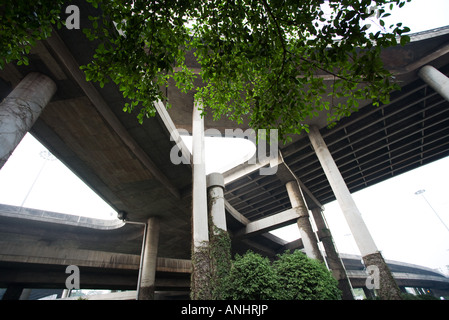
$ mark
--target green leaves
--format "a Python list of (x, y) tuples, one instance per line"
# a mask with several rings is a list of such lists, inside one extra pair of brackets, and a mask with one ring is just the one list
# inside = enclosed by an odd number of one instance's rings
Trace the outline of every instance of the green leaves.
[(5, 64), (16, 61), (18, 65), (28, 65), (29, 61), (28, 54), (37, 41), (47, 38), (51, 33), (52, 24), (59, 27), (63, 24), (59, 16), (63, 0), (41, 0), (39, 1), (3, 1), (0, 5), (0, 69), (4, 68)]
[(282, 300), (336, 300), (341, 299), (341, 293), (338, 287), (338, 283), (327, 269), (323, 263), (307, 257), (301, 252), (297, 250), (292, 253), (287, 252), (278, 256), (272, 264), (268, 259), (249, 251), (243, 256), (237, 255), (229, 273), (225, 280), (226, 288), (222, 298), (228, 299), (239, 300), (279, 299)]
[(269, 259), (258, 254), (249, 251), (243, 256), (237, 255), (228, 276), (224, 282), (226, 289), (222, 296), (224, 299), (239, 300), (268, 300), (275, 299), (276, 295), (280, 288), (274, 269), (271, 266)]
[[(308, 0), (238, 0), (178, 1), (174, 0), (152, 1), (88, 0), (100, 15), (88, 18), (89, 25), (82, 30), (88, 39), (95, 42), (97, 46), (91, 62), (82, 67), (89, 81), (97, 82), (102, 87), (112, 80), (129, 101), (124, 107), (127, 113), (136, 110), (139, 123), (155, 114), (154, 101), (161, 100), (168, 106), (170, 101), (165, 95), (165, 89), (172, 80), (182, 92), (195, 91), (195, 99), (202, 99), (206, 112), (212, 112), (214, 119), (225, 117), (240, 123), (247, 118), (253, 130), (277, 128), (281, 139), (288, 139), (289, 134), (298, 134), (307, 128), (306, 122), (326, 108), (330, 124), (358, 109), (358, 100), (372, 99), (375, 104), (384, 103), (395, 86), (388, 71), (384, 69), (380, 56), (380, 48), (406, 44), (411, 39), (405, 34), (411, 30), (400, 23), (390, 26), (391, 31), (368, 32), (367, 22), (372, 15), (369, 8), (376, 6), (381, 20), (389, 15), (385, 9), (404, 6), (405, 0), (346, 0), (342, 1)], [(40, 0), (30, 5), (24, 1), (15, 1), (0, 5), (0, 42), (1, 66), (15, 60), (20, 64), (28, 64), (27, 55), (34, 44), (50, 34), (52, 24), (60, 24), (61, 0)], [(186, 64), (186, 54), (194, 54), (202, 70), (198, 76)], [(196, 77), (201, 77), (201, 86), (197, 87)]]
[(301, 252), (297, 250), (292, 253), (286, 253), (278, 255), (278, 259), (274, 261), (273, 265), (280, 283), (283, 290), (278, 291), (278, 299), (287, 300), (337, 300), (341, 299), (341, 292), (338, 288), (338, 282), (327, 269), (324, 264), (316, 260), (308, 258)]

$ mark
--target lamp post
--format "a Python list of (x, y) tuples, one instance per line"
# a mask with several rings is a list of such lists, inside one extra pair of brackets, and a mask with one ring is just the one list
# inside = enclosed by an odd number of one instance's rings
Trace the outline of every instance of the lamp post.
[(426, 202), (438, 218), (440, 221), (448, 231), (449, 233), (449, 228), (441, 218), (434, 208), (431, 205), (424, 195), (425, 190), (423, 189), (422, 189), (415, 192), (415, 195), (421, 195)]
[(46, 150), (42, 150), (39, 154), (42, 159), (43, 157), (44, 161), (32, 184), (31, 185), (26, 195), (21, 204), (21, 206), (20, 211), (23, 207), (30, 194), (33, 189), (43, 170), (47, 163), (48, 162), (57, 160), (57, 159), (50, 151)]

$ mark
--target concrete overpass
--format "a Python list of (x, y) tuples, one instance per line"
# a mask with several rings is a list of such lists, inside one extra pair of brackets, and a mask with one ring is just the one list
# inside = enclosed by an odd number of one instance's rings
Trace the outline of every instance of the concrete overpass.
[[(142, 238), (142, 226), (125, 224), (119, 220), (104, 220), (5, 205), (0, 205), (0, 244), (2, 249), (0, 253), (0, 288), (8, 288), (8, 298), (18, 298), (24, 288), (64, 289), (67, 276), (66, 269), (67, 265), (77, 265), (80, 270), (80, 282), (83, 289), (136, 290), (138, 275), (140, 264), (140, 252), (138, 247), (133, 246), (130, 240)], [(159, 257), (157, 262), (156, 279), (157, 298), (189, 297), (191, 264), (189, 259), (176, 259)], [(387, 261), (400, 287), (415, 287), (429, 289), (438, 294), (449, 294), (449, 278), (435, 270), (424, 267), (396, 261)], [(341, 256), (351, 282), (354, 288), (364, 288), (368, 274), (359, 256), (343, 254)], [(279, 252), (283, 252), (283, 247)]]
[[(168, 155), (176, 143), (168, 139), (175, 128), (184, 128), (190, 131), (193, 106), (193, 93), (183, 95), (172, 85), (166, 90), (173, 108), (168, 113), (161, 104), (156, 104), (158, 115), (139, 126), (134, 115), (122, 112), (125, 101), (115, 84), (108, 84), (103, 88), (86, 81), (78, 66), (89, 63), (94, 47), (79, 31), (63, 29), (54, 32), (51, 38), (38, 43), (31, 53), (29, 66), (8, 65), (0, 73), (0, 91), (4, 99), (30, 71), (46, 75), (56, 83), (57, 91), (29, 131), (116, 210), (126, 212), (131, 221), (144, 223), (156, 217), (159, 225), (158, 258), (189, 260), (191, 248), (191, 207), (192, 171), (190, 165), (173, 165)], [(375, 109), (367, 102), (362, 102), (360, 111), (343, 120), (331, 130), (326, 129), (322, 114), (309, 123), (319, 128), (351, 193), (445, 156), (449, 154), (448, 134), (449, 122), (448, 103), (418, 76), (418, 70), (426, 64), (431, 64), (443, 72), (449, 72), (448, 27), (413, 36), (410, 44), (405, 47), (390, 48), (383, 53), (386, 66), (394, 71), (402, 87), (401, 92), (392, 92), (392, 103)], [(280, 250), (301, 247), (299, 242), (289, 243), (266, 233), (270, 230), (297, 220), (285, 186), (286, 179), (296, 178), (303, 190), (308, 209), (318, 208), (334, 199), (330, 185), (306, 136), (295, 136), (292, 143), (280, 146), (277, 175), (260, 176), (258, 172), (261, 166), (271, 166), (268, 162), (255, 165), (244, 164), (225, 173), (228, 230), (235, 236), (233, 246), (234, 252), (242, 252), (250, 248), (271, 256)], [(68, 232), (61, 237), (48, 241), (36, 234), (41, 251), (63, 250), (92, 250), (117, 254), (138, 254), (141, 246), (142, 225), (126, 225), (119, 229), (101, 230), (82, 229), (89, 237), (78, 242), (78, 235)], [(210, 115), (205, 120), (205, 128), (235, 128), (235, 124), (225, 120), (212, 122)], [(19, 234), (32, 235), (35, 229), (22, 220), (22, 224), (14, 226)], [(82, 24), (88, 23), (89, 6), (80, 1)], [(191, 55), (188, 59), (191, 68), (199, 67)], [(3, 239), (9, 239), (8, 229), (4, 229)], [(240, 128), (247, 129), (244, 123)]]

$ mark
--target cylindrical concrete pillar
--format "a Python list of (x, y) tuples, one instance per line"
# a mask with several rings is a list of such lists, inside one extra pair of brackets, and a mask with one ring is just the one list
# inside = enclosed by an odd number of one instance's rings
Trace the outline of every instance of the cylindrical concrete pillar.
[(204, 133), (204, 120), (201, 114), (202, 104), (196, 100), (193, 108), (192, 123), (192, 138), (193, 178), (192, 201), (192, 231), (193, 237), (192, 242), (193, 246), (192, 251), (192, 265), (191, 288), (191, 300), (197, 300), (210, 299), (212, 290), (210, 283), (210, 266), (209, 243), (209, 230), (207, 200), (207, 194), (205, 162)]
[(300, 217), (298, 218), (297, 223), (306, 254), (308, 257), (319, 260), (324, 262), (324, 259), (319, 249), (317, 239), (312, 227), (309, 217), (308, 209), (307, 208), (301, 191), (297, 182), (298, 181), (290, 181), (286, 183), (288, 195), (293, 208), (298, 208), (300, 213)]
[(70, 295), (71, 289), (64, 289), (61, 295), (61, 298), (68, 298)]
[(56, 85), (51, 79), (44, 75), (39, 73), (29, 73), (0, 104), (0, 170), (8, 159), (11, 154), (24, 136), (30, 129), (39, 116), (43, 109), (48, 103), (56, 91)]
[(224, 194), (224, 179), (222, 174), (218, 173), (212, 173), (207, 176), (208, 199), (208, 203), (209, 213), (212, 219), (213, 225), (218, 228), (224, 231), (227, 231), (225, 211)]
[(192, 192), (193, 240), (194, 248), (199, 248), (206, 245), (209, 240), (208, 229), (207, 196), (205, 160), (204, 131), (204, 120), (201, 115), (201, 110), (202, 106), (200, 102), (195, 102), (193, 110), (192, 121), (192, 145), (193, 167), (193, 188)]
[(148, 219), (146, 226), (145, 238), (143, 254), (142, 258), (143, 260), (141, 274), (139, 291), (138, 298), (140, 300), (154, 300), (155, 277), (157, 264), (157, 257), (159, 237), (159, 221), (157, 217), (152, 217)]
[(309, 129), (309, 138), (321, 165), (343, 213), (356, 242), (363, 259), (366, 266), (375, 266), (379, 272), (380, 282), (380, 287), (375, 289), (379, 290), (379, 296), (383, 299), (400, 299), (400, 291), (391, 273), (376, 245), (364, 221), (334, 160), (317, 127), (311, 126)]
[(322, 243), (326, 253), (326, 260), (329, 267), (334, 277), (338, 282), (339, 289), (342, 291), (342, 296), (343, 300), (355, 300), (352, 291), (352, 286), (346, 272), (346, 270), (334, 244), (333, 237), (323, 216), (321, 208), (317, 207), (311, 210), (314, 220), (318, 230), (317, 232), (319, 239)]
[(418, 73), (420, 77), (436, 91), (448, 101), (449, 101), (449, 78), (432, 66), (426, 65), (420, 69)]
[(319, 160), (338, 202), (345, 217), (360, 251), (363, 256), (374, 253), (378, 251), (377, 247), (358, 209), (340, 172), (321, 135), (317, 127), (312, 126), (309, 130), (309, 137), (316, 154)]

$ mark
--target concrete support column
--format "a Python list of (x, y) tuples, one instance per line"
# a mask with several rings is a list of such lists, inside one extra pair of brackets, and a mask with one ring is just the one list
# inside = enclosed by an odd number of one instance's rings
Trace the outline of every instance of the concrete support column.
[(0, 104), (0, 170), (8, 159), (11, 154), (27, 132), (29, 131), (39, 116), (43, 109), (48, 103), (56, 91), (56, 85), (51, 79), (44, 75), (37, 73), (29, 73), (16, 87)]
[(356, 205), (342, 176), (317, 127), (313, 126), (309, 128), (309, 138), (326, 176), (353, 235), (366, 266), (374, 265), (378, 268), (380, 280), (379, 296), (383, 299), (400, 299), (400, 291), (390, 271), (376, 245), (366, 225), (363, 220), (359, 210)]
[(192, 243), (192, 263), (191, 286), (191, 300), (211, 299), (210, 276), (209, 236), (206, 181), (205, 160), (204, 135), (204, 119), (201, 115), (202, 106), (201, 102), (195, 101), (193, 109), (192, 122), (192, 138), (193, 178), (192, 201), (192, 232), (193, 236)]
[(215, 227), (220, 229), (224, 231), (227, 231), (225, 211), (224, 194), (224, 179), (222, 174), (218, 173), (212, 173), (207, 176), (208, 199), (208, 203), (209, 213), (211, 217), (212, 222)]
[(225, 210), (224, 187), (224, 179), (222, 174), (218, 173), (212, 173), (207, 176), (208, 198), (209, 220), (209, 255), (210, 259), (209, 263), (210, 269), (209, 268), (210, 276), (209, 280), (210, 294), (209, 299), (218, 300), (222, 300), (222, 289), (225, 284), (224, 280), (228, 274), (231, 267), (231, 240), (227, 231)]
[(61, 298), (68, 298), (70, 296), (71, 290), (72, 289), (64, 289), (61, 295)]
[(194, 248), (199, 248), (207, 244), (209, 240), (208, 229), (207, 196), (207, 192), (205, 162), (204, 129), (204, 118), (202, 118), (201, 113), (202, 104), (198, 102), (195, 102), (193, 110), (192, 121), (192, 145), (193, 167), (193, 188), (192, 192), (193, 224), (193, 240)]
[(143, 255), (142, 259), (143, 259), (138, 297), (139, 300), (154, 300), (155, 278), (157, 263), (157, 257), (159, 237), (159, 221), (157, 217), (152, 217), (147, 221), (146, 228)]
[(432, 66), (426, 65), (419, 70), (418, 75), (429, 85), (445, 99), (449, 102), (449, 78)]
[(309, 214), (301, 191), (297, 182), (298, 181), (290, 181), (286, 183), (288, 195), (293, 208), (298, 208), (300, 213), (300, 217), (298, 218), (297, 223), (306, 254), (308, 257), (319, 260), (324, 262), (324, 259), (319, 249), (316, 236), (314, 232), (309, 218)]
[(22, 286), (18, 285), (9, 285), (3, 295), (2, 300), (19, 300), (22, 293), (24, 289)]
[(362, 289), (364, 293), (366, 298), (372, 300), (376, 299), (375, 298), (375, 293), (371, 290), (366, 287), (362, 287)]
[(351, 283), (347, 275), (346, 270), (334, 244), (331, 232), (323, 216), (321, 208), (317, 207), (311, 210), (314, 220), (318, 230), (317, 232), (319, 240), (322, 242), (326, 253), (326, 260), (329, 267), (334, 277), (339, 283), (339, 288), (342, 292), (342, 296), (343, 300), (354, 300)]

